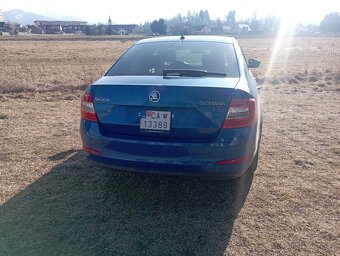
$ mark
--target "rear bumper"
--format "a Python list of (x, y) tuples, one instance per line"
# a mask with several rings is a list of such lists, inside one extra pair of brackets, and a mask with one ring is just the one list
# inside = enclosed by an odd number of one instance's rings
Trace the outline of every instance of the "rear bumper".
[(225, 166), (220, 166), (208, 165), (204, 166), (200, 165), (196, 165), (181, 163), (183, 164), (163, 163), (147, 163), (110, 158), (106, 157), (98, 156), (88, 153), (88, 159), (93, 161), (97, 164), (101, 166), (118, 170), (137, 172), (145, 173), (158, 174), (171, 175), (194, 176), (206, 176), (223, 177), (232, 179), (241, 176), (247, 169), (247, 163), (234, 165), (226, 171)]
[[(161, 142), (115, 138), (102, 136), (97, 123), (81, 120), (81, 135), (84, 146), (98, 152), (98, 155), (93, 154), (89, 154), (88, 158), (100, 164), (123, 170), (151, 173), (156, 173), (176, 175), (219, 176), (231, 178), (241, 176), (248, 168), (255, 154), (255, 150), (256, 126), (238, 129), (231, 129), (222, 131), (218, 137), (212, 142), (206, 143), (185, 143)], [(247, 156), (247, 161), (231, 164), (216, 164), (217, 161), (229, 159), (237, 159)]]

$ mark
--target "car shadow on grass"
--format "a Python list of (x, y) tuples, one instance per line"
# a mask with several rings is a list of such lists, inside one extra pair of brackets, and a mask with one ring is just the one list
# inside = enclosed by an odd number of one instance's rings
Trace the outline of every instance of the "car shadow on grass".
[[(221, 181), (205, 180), (192, 177), (177, 177), (129, 173), (104, 169), (87, 160), (83, 152), (78, 151), (56, 166), (24, 190), (0, 206), (0, 255), (223, 255), (230, 239), (234, 222), (246, 198), (254, 176), (248, 174), (236, 181)], [(62, 152), (55, 158), (60, 159)]]

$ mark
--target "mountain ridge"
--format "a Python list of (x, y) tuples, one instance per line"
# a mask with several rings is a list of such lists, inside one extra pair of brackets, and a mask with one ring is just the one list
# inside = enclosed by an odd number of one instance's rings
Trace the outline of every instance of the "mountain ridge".
[(32, 24), (36, 20), (45, 20), (49, 21), (64, 20), (80, 20), (79, 18), (71, 17), (64, 17), (60, 16), (54, 17), (47, 16), (31, 12), (27, 12), (20, 9), (10, 9), (12, 10), (5, 11), (3, 12), (4, 16), (4, 21), (7, 23), (17, 23), (21, 25), (28, 25)]

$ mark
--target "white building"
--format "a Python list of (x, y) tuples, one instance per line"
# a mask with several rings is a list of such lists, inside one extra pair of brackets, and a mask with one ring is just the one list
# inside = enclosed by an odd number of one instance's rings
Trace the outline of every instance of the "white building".
[(235, 32), (239, 34), (247, 34), (252, 31), (249, 25), (247, 24), (237, 24), (234, 30), (234, 32)]
[(3, 12), (0, 8), (0, 22), (4, 22), (4, 17)]

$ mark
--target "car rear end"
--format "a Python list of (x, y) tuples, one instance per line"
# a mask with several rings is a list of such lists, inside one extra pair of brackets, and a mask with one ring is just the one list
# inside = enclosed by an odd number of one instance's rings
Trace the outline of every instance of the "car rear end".
[[(127, 55), (131, 49), (116, 63), (104, 77), (88, 87), (82, 99), (81, 116), (81, 133), (84, 149), (92, 160), (121, 169), (155, 173), (199, 175), (220, 175), (232, 177), (240, 176), (250, 165), (256, 153), (259, 134), (259, 106), (256, 91), (252, 80), (247, 78), (243, 71), (239, 67), (246, 64), (236, 57), (240, 50), (233, 40), (229, 42), (183, 41), (162, 41), (141, 43), (137, 53), (149, 52), (147, 58), (139, 64), (135, 53), (131, 55), (137, 63), (131, 64)], [(209, 60), (215, 49), (219, 47), (230, 56), (225, 56), (224, 69), (214, 68)]]

